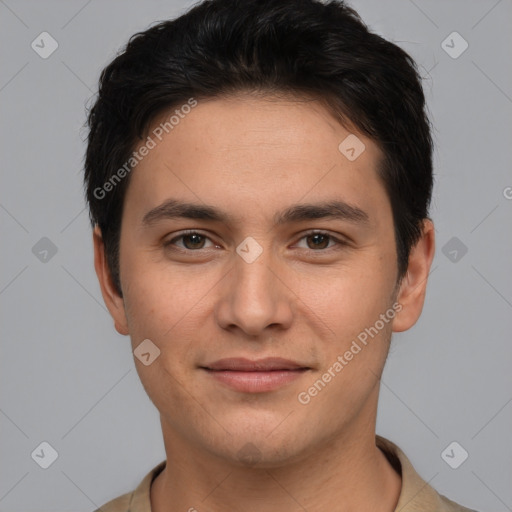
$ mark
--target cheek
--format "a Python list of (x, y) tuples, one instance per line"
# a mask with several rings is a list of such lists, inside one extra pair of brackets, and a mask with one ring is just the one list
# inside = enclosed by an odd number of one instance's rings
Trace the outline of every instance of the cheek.
[(151, 253), (144, 251), (134, 251), (133, 248), (127, 247), (122, 260), (123, 266), (123, 281), (125, 308), (132, 335), (160, 338), (181, 318), (191, 309), (190, 303), (194, 297), (184, 285), (182, 276), (174, 270), (172, 274), (163, 257), (158, 256), (158, 261)]
[(355, 263), (315, 275), (303, 276), (296, 281), (300, 291), (298, 295), (310, 311), (309, 315), (316, 314), (337, 334), (346, 339), (347, 335), (356, 335), (359, 330), (373, 323), (387, 310), (393, 287), (393, 278), (388, 258), (375, 258), (362, 258)]
[[(162, 372), (167, 370), (177, 377), (187, 372), (201, 343), (203, 330), (206, 323), (206, 317), (211, 317), (211, 308), (207, 310), (209, 297), (205, 295), (210, 286), (205, 286), (205, 279), (195, 278), (184, 272), (166, 272), (161, 265), (153, 265), (152, 269), (149, 265), (140, 266), (145, 272), (138, 272), (134, 267), (133, 272), (129, 277), (130, 284), (125, 295), (125, 304), (133, 350), (145, 339), (149, 339), (160, 349), (160, 355), (157, 360)], [(153, 378), (149, 375), (141, 375), (141, 378)], [(159, 377), (166, 378), (165, 373)]]

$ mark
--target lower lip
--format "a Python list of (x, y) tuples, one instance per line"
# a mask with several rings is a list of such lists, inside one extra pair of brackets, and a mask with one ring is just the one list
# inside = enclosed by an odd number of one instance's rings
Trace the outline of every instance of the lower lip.
[(298, 370), (250, 371), (220, 371), (206, 369), (206, 372), (215, 379), (225, 384), (238, 391), (253, 393), (271, 391), (276, 389), (297, 379), (308, 370), (304, 369)]

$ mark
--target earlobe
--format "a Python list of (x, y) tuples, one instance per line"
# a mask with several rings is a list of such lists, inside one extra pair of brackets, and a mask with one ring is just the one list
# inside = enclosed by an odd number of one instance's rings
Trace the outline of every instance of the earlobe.
[(119, 294), (113, 282), (110, 270), (107, 263), (104, 244), (100, 228), (96, 225), (93, 231), (94, 261), (95, 270), (97, 275), (104, 301), (114, 321), (115, 330), (123, 335), (129, 335), (128, 325), (124, 307), (124, 300)]
[(409, 258), (408, 268), (406, 274), (402, 280), (397, 297), (397, 301), (402, 307), (401, 311), (396, 316), (393, 323), (393, 332), (400, 332), (410, 329), (417, 321), (421, 314), (423, 308), (430, 269), (434, 257), (435, 249), (435, 232), (433, 222), (429, 219), (425, 219), (423, 223), (422, 237), (411, 250)]

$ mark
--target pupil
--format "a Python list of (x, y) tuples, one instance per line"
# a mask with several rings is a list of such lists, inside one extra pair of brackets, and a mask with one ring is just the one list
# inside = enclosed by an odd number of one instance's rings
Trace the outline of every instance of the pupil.
[[(321, 240), (325, 241), (324, 242), (328, 240), (328, 238), (326, 235), (320, 234), (314, 234), (309, 237), (315, 240), (314, 244), (316, 248), (319, 248), (321, 245), (321, 248), (323, 248), (327, 245), (324, 243), (323, 245)], [(315, 243), (319, 241), (320, 238), (320, 243), (321, 244)]]
[(191, 235), (186, 235), (184, 239), (185, 240), (192, 240), (192, 243), (190, 244), (185, 244), (186, 246), (190, 245), (195, 246), (192, 248), (198, 248), (196, 247), (198, 244), (201, 245), (201, 241), (202, 236), (197, 234), (193, 234)]

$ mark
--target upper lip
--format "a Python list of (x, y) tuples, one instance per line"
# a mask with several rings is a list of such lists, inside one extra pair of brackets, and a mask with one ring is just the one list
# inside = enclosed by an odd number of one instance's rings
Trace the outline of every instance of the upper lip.
[(290, 370), (307, 369), (308, 367), (293, 361), (276, 357), (267, 358), (252, 360), (244, 358), (229, 358), (221, 359), (209, 364), (202, 366), (202, 368), (219, 371), (221, 370), (234, 371), (262, 371), (285, 370)]

